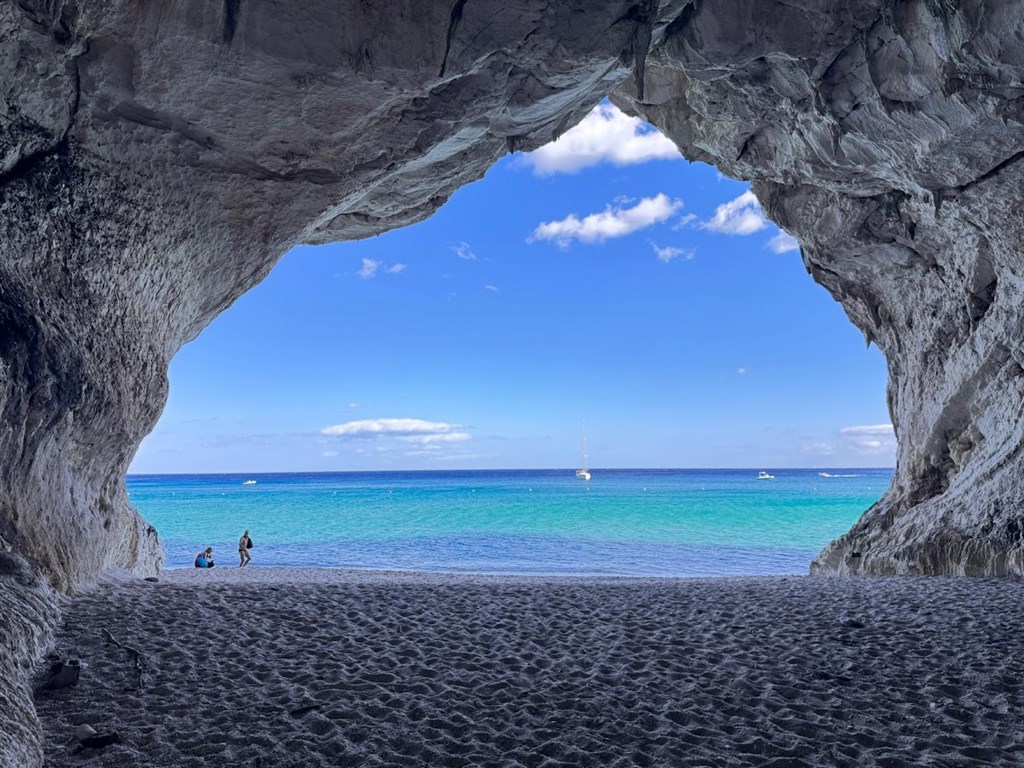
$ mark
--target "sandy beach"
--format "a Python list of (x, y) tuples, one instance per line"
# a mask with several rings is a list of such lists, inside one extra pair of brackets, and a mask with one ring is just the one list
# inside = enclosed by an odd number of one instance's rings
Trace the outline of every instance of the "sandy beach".
[[(937, 578), (569, 579), (454, 576), (255, 568), (165, 571), (157, 584), (140, 580), (107, 583), (69, 600), (52, 658), (78, 658), (85, 664), (78, 687), (36, 695), (50, 766), (494, 766), (498, 768), (574, 766), (1019, 766), (1024, 760), (1024, 581)], [(82, 723), (121, 735), (122, 744), (83, 751), (73, 733)]]

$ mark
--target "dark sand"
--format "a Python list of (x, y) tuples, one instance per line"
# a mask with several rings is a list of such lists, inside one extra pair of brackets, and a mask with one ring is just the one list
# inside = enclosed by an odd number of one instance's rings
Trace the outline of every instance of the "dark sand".
[[(248, 568), (166, 572), (157, 585), (138, 580), (100, 587), (69, 602), (55, 653), (87, 662), (78, 687), (36, 696), (51, 766), (477, 766), (547, 768), (558, 766), (749, 766), (780, 768), (807, 766), (1022, 766), (1024, 756), (1024, 581), (932, 578), (836, 579), (806, 577), (705, 580), (586, 580), (465, 577)], [(125, 743), (97, 751), (77, 751), (74, 729), (84, 723), (118, 731)], [(110, 642), (101, 631), (141, 653), (141, 675), (132, 654)]]

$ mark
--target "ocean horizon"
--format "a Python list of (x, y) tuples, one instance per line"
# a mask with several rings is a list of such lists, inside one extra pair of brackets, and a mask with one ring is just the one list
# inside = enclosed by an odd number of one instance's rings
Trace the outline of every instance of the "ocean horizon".
[(591, 481), (576, 479), (573, 469), (441, 470), (174, 474), (130, 474), (126, 479), (131, 501), (160, 534), (167, 553), (165, 568), (191, 568), (196, 552), (212, 545), (217, 566), (238, 566), (237, 540), (248, 529), (255, 543), (252, 566), (307, 567), (517, 575), (693, 577), (802, 574), (823, 546), (846, 531), (887, 489), (892, 468), (833, 468), (767, 469), (773, 479), (758, 479), (759, 469), (592, 469)]

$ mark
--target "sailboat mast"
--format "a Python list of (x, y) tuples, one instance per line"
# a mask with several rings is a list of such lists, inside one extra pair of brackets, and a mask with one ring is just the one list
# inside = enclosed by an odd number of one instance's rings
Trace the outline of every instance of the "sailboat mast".
[(585, 422), (581, 424), (581, 448), (580, 467), (576, 472), (576, 477), (580, 479), (589, 481), (592, 478), (588, 468), (588, 457), (586, 447), (586, 439)]
[(588, 456), (586, 448), (586, 433), (585, 422), (581, 424), (581, 468), (585, 470), (588, 469)]

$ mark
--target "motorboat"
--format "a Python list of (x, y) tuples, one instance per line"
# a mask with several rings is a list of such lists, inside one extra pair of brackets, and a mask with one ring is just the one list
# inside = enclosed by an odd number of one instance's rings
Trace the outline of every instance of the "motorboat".
[(768, 480), (775, 479), (775, 476), (766, 472), (762, 470), (758, 474), (757, 479), (762, 480)]

